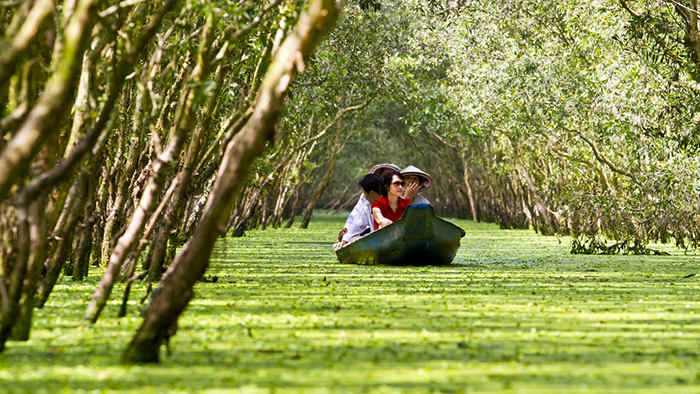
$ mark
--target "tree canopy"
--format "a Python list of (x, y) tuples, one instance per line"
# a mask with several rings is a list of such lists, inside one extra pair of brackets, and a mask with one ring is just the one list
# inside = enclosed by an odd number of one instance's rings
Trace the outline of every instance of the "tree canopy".
[(358, 198), (357, 181), (377, 162), (416, 166), (433, 175), (436, 184), (426, 193), (439, 215), (498, 223), (503, 228), (531, 228), (541, 233), (572, 235), (574, 253), (656, 253), (648, 244), (657, 241), (694, 249), (700, 241), (699, 85), (698, 2), (605, 0), (571, 1), (358, 0), (337, 3), (331, 0), (208, 1), (176, 0), (108, 2), (92, 0), (26, 0), (0, 4), (0, 277), (2, 286), (0, 349), (8, 339), (28, 339), (33, 309), (44, 305), (62, 271), (81, 282), (94, 265), (105, 269), (84, 317), (95, 323), (118, 280), (127, 281), (121, 314), (126, 315), (131, 282), (148, 281), (146, 320), (123, 357), (131, 361), (158, 361), (158, 349), (176, 331), (178, 317), (192, 296), (192, 286), (204, 273), (217, 236), (242, 236), (250, 227), (288, 226), (303, 212), (302, 229), (310, 222), (314, 208), (349, 209)]

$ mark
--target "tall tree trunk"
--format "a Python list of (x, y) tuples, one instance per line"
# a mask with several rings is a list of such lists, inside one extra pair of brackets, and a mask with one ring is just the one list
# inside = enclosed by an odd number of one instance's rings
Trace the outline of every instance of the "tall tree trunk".
[(331, 155), (329, 161), (327, 170), (314, 195), (311, 200), (307, 206), (304, 216), (300, 224), (300, 228), (307, 229), (313, 213), (314, 208), (322, 196), (325, 190), (330, 183), (332, 179), (333, 172), (336, 159), (335, 155)]
[(295, 219), (295, 215), (298, 208), (300, 195), (301, 184), (300, 184), (295, 188), (293, 201), (290, 210), (290, 216), (285, 224), (285, 228), (287, 229), (291, 228), (293, 224)]
[(270, 198), (271, 198), (270, 193), (268, 193), (261, 203), (260, 225), (261, 230), (265, 230), (267, 225), (268, 215), (269, 210)]
[(285, 229), (291, 228), (294, 222), (296, 213), (299, 206), (299, 202), (301, 193), (301, 189), (304, 183), (303, 165), (309, 153), (313, 148), (313, 146), (301, 154), (299, 159), (297, 171), (298, 175), (298, 181), (295, 187), (293, 201), (291, 205), (290, 212), (290, 216), (285, 225)]
[[(196, 128), (184, 159), (183, 164), (176, 176), (178, 182), (158, 228), (154, 236), (150, 251), (149, 270), (148, 276), (149, 288), (151, 283), (159, 279), (163, 268), (166, 262), (166, 255), (168, 242), (171, 238), (171, 233), (178, 218), (182, 216), (186, 201), (185, 195), (191, 187), (191, 180), (198, 158), (199, 151), (203, 141), (205, 131), (209, 129), (216, 107), (216, 101), (219, 95), (225, 75), (224, 69), (221, 65), (215, 73), (216, 92), (211, 96), (206, 108), (203, 122)], [(129, 297), (130, 282), (128, 282), (124, 294), (122, 308), (125, 314), (126, 303)]]
[(200, 46), (197, 66), (194, 71), (192, 81), (198, 88), (190, 87), (185, 95), (184, 111), (172, 135), (167, 147), (155, 160), (148, 184), (144, 192), (124, 234), (120, 238), (110, 257), (108, 265), (89, 304), (84, 318), (92, 323), (96, 322), (108, 299), (122, 265), (134, 248), (142, 233), (148, 218), (152, 213), (169, 171), (178, 157), (186, 139), (187, 132), (192, 129), (197, 111), (199, 91), (201, 85), (207, 78), (211, 68), (210, 57), (211, 43), (213, 31), (213, 19), (209, 17), (203, 31)]
[(2, 278), (3, 282), (2, 284), (3, 292), (2, 297), (3, 303), (0, 315), (0, 354), (5, 348), (5, 344), (11, 334), (12, 329), (18, 318), (20, 309), (19, 304), (22, 291), (22, 287), (27, 269), (30, 251), (30, 228), (27, 206), (20, 205), (17, 210), (18, 222), (18, 232), (16, 246), (17, 250), (15, 262), (10, 266), (9, 277)]
[(223, 230), (233, 205), (249, 173), (252, 161), (263, 152), (267, 144), (274, 141), (275, 125), (283, 107), (283, 101), (295, 72), (304, 70), (304, 62), (336, 21), (338, 11), (334, 0), (311, 0), (311, 3), (301, 16), (294, 33), (289, 36), (278, 50), (262, 84), (257, 100), (254, 114), (240, 133), (235, 136), (227, 146), (217, 177), (203, 214), (192, 237), (177, 256), (164, 276), (152, 298), (142, 324), (122, 356), (123, 360), (131, 362), (158, 362), (160, 346), (175, 333), (178, 318), (191, 299), (193, 286), (206, 270), (214, 243)]
[[(28, 51), (32, 43), (35, 42), (41, 26), (51, 15), (54, 8), (54, 1), (50, 0), (39, 0), (33, 3), (31, 10), (24, 16), (21, 11), (16, 14), (17, 19), (24, 17), (22, 25), (15, 31), (6, 31), (7, 42), (3, 41), (0, 45), (0, 87), (6, 84), (11, 77), (17, 64), (25, 53)], [(5, 106), (0, 106), (1, 109)]]
[(262, 188), (257, 188), (249, 198), (245, 205), (245, 207), (243, 211), (235, 223), (235, 226), (233, 231), (232, 236), (239, 237), (243, 235), (248, 226), (249, 222), (252, 217), (259, 202), (258, 200), (262, 190)]
[(87, 276), (90, 264), (90, 257), (92, 252), (94, 228), (96, 220), (94, 213), (95, 203), (94, 199), (97, 197), (94, 194), (90, 193), (89, 201), (86, 206), (83, 223), (80, 228), (80, 236), (77, 249), (75, 255), (73, 266), (72, 276), (73, 280), (81, 282), (84, 281)]
[(19, 305), (20, 309), (18, 319), (13, 328), (10, 339), (22, 341), (29, 340), (33, 312), (35, 304), (36, 291), (45, 259), (46, 247), (46, 236), (47, 232), (45, 214), (45, 197), (36, 200), (32, 203), (29, 210), (31, 251), (29, 257), (26, 276)]
[(281, 224), (283, 211), (288, 202), (291, 197), (290, 192), (288, 184), (282, 188), (278, 194), (277, 199), (273, 212), (271, 221), (274, 228), (278, 228)]
[(109, 197), (109, 172), (107, 166), (103, 166), (99, 184), (100, 185), (96, 194), (95, 207), (93, 214), (95, 217), (95, 226), (93, 229), (93, 240), (91, 244), (90, 265), (100, 266), (101, 253), (102, 237), (104, 231), (102, 218), (104, 218)]
[[(112, 239), (116, 234), (120, 216), (123, 212), (128, 197), (131, 184), (130, 182), (136, 167), (138, 156), (138, 152), (142, 150), (138, 136), (134, 135), (129, 142), (131, 142), (127, 160), (117, 181), (116, 194), (105, 222), (104, 231), (102, 241), (101, 264), (105, 264), (108, 261), (111, 254), (111, 247), (110, 243)], [(137, 112), (141, 105), (137, 104)], [(135, 118), (139, 118), (138, 113)]]
[(478, 213), (475, 199), (470, 179), (470, 173), (469, 164), (465, 158), (463, 158), (464, 170), (464, 181), (470, 206), (471, 211), (472, 219), (475, 223), (478, 223)]
[(69, 255), (72, 246), (76, 228), (84, 213), (88, 190), (89, 174), (82, 172), (75, 180), (73, 189), (74, 197), (70, 212), (62, 229), (57, 235), (59, 239), (57, 248), (53, 253), (50, 259), (46, 262), (47, 271), (38, 289), (37, 307), (42, 308), (48, 299)]
[(65, 44), (56, 68), (48, 82), (38, 103), (31, 111), (26, 120), (0, 153), (0, 199), (4, 199), (12, 186), (26, 175), (31, 160), (38, 152), (42, 144), (48, 139), (56, 138), (61, 129), (58, 125), (63, 119), (72, 97), (81, 69), (83, 55), (90, 41), (92, 27), (97, 19), (96, 16), (99, 0), (87, 0), (80, 2), (65, 30)]

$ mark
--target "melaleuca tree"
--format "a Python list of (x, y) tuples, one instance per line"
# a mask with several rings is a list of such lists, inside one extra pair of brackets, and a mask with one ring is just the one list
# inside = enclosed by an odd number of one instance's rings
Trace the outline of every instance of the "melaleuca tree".
[[(416, 1), (398, 3), (383, 2), (382, 11), (399, 22), (396, 36), (404, 44), (391, 53), (384, 65), (386, 81), (393, 103), (400, 106), (405, 127), (401, 130), (414, 143), (414, 154), (436, 151), (456, 155), (457, 160), (430, 162), (429, 172), (451, 178), (463, 172), (461, 199), (470, 201), (469, 214), (475, 219), (497, 220), (503, 226), (531, 226), (546, 233), (558, 231), (576, 236), (575, 252), (648, 252), (647, 242), (675, 240), (680, 246), (697, 239), (697, 217), (693, 210), (698, 198), (692, 178), (697, 168), (692, 154), (694, 123), (693, 52), (689, 13), (682, 6), (659, 2), (659, 7), (615, 2), (491, 2), (449, 3)], [(435, 188), (432, 193), (447, 195), (451, 190)], [(605, 238), (621, 241), (610, 246), (605, 244)]]

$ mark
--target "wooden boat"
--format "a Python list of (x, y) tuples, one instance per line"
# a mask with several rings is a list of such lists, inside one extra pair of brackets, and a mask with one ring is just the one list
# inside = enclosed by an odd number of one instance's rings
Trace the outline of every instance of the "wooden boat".
[(411, 265), (415, 266), (434, 265), (446, 265), (452, 262), (460, 245), (460, 239), (465, 236), (465, 231), (460, 227), (443, 219), (436, 217), (432, 206), (424, 204), (414, 204), (407, 207), (402, 218), (390, 225), (344, 246), (336, 250), (336, 254), (340, 263), (399, 265)]

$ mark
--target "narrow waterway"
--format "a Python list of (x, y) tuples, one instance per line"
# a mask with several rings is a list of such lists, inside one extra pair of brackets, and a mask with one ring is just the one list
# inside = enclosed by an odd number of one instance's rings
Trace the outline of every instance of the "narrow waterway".
[[(80, 319), (100, 272), (94, 272), (87, 283), (76, 284), (63, 277), (55, 295), (37, 315), (31, 341), (12, 342), (0, 359), (0, 392), (60, 392), (77, 388), (85, 392), (144, 393), (461, 393), (477, 392), (538, 393), (670, 393), (697, 392), (700, 387), (698, 301), (698, 259), (670, 248), (671, 256), (571, 256), (569, 239), (539, 236), (531, 231), (502, 231), (493, 225), (456, 221), (468, 231), (454, 264), (442, 267), (402, 267), (339, 265), (330, 247), (345, 218), (318, 216), (307, 231), (296, 228), (248, 232), (245, 237), (220, 239), (207, 278), (196, 286), (196, 296), (181, 319), (161, 366), (123, 366), (116, 360), (140, 323), (138, 301), (131, 302), (129, 318), (115, 318), (119, 302), (111, 301), (97, 325), (90, 326)], [(140, 294), (145, 290), (137, 283), (133, 293)]]

